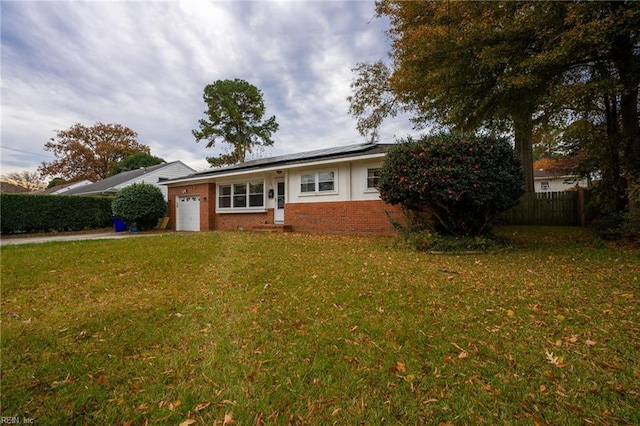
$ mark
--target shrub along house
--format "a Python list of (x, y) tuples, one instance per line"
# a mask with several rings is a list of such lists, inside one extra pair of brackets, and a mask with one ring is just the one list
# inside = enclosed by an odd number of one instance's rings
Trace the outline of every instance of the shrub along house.
[(230, 166), (210, 170), (163, 182), (168, 188), (170, 227), (179, 231), (224, 230), (235, 229), (270, 229), (303, 232), (386, 235), (392, 235), (396, 232), (389, 219), (400, 220), (401, 213), (398, 207), (388, 205), (382, 201), (376, 188), (378, 173), (389, 144), (358, 144), (255, 160)]

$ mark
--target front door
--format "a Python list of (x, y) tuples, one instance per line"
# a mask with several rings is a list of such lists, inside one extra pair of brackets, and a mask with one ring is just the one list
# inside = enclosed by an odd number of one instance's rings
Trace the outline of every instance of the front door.
[(284, 218), (285, 196), (285, 183), (284, 179), (276, 179), (275, 182), (276, 186), (275, 197), (276, 204), (274, 212), (274, 222), (279, 223), (284, 223)]

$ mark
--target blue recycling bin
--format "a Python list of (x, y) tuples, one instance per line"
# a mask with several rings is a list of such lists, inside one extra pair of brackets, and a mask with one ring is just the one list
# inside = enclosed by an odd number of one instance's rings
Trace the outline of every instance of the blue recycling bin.
[(114, 225), (114, 228), (115, 232), (124, 232), (127, 230), (127, 226), (126, 223), (123, 222), (114, 216), (112, 216), (112, 221)]

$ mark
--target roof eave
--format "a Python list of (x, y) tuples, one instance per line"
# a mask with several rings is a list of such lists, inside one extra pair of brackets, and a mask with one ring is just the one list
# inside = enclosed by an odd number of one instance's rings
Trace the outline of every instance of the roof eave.
[(307, 167), (320, 166), (333, 163), (358, 160), (357, 161), (382, 158), (387, 154), (384, 152), (378, 152), (373, 154), (352, 156), (344, 156), (329, 158), (322, 160), (318, 160), (310, 159), (306, 161), (301, 161), (287, 162), (287, 161), (272, 163), (262, 166), (258, 165), (251, 167), (240, 169), (231, 170), (226, 172), (222, 170), (218, 171), (213, 171), (204, 176), (198, 176), (179, 178), (169, 181), (159, 183), (168, 186), (178, 186), (185, 183), (193, 184), (210, 182), (217, 179), (249, 174), (259, 172), (266, 173), (281, 170), (286, 170), (302, 166)]

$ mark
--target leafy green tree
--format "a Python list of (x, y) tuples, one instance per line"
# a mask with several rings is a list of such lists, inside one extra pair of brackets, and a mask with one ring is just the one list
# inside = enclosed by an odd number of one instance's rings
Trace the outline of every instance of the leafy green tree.
[(416, 140), (410, 138), (395, 146), (388, 152), (380, 172), (379, 190), (382, 200), (394, 205), (399, 204), (405, 209), (424, 219), (422, 224), (431, 230), (445, 235), (464, 236), (476, 236), (485, 233), (495, 214), (515, 206), (524, 192), (524, 177), (521, 165), (507, 140), (488, 136), (469, 136), (454, 134), (440, 134)]
[[(551, 25), (563, 22), (561, 10), (551, 5), (541, 5), (534, 7), (525, 2), (475, 2), (471, 3), (449, 2), (407, 2), (398, 0), (378, 2), (378, 13), (391, 19), (390, 37), (392, 45), (393, 68), (388, 82), (398, 101), (415, 113), (414, 120), (418, 126), (435, 121), (450, 128), (472, 131), (482, 127), (513, 131), (516, 151), (524, 167), (527, 191), (533, 192), (533, 159), (532, 152), (534, 115), (553, 77), (554, 64), (547, 62), (536, 62), (531, 59), (550, 42), (550, 34), (536, 29), (541, 19)], [(378, 100), (374, 95), (370, 100), (364, 99), (371, 106), (364, 111), (380, 112), (379, 105), (390, 105), (389, 99)], [(368, 79), (373, 83), (367, 93), (375, 95), (377, 80)], [(373, 125), (378, 122), (365, 115), (359, 121), (371, 120)]]
[(51, 179), (46, 188), (47, 189), (53, 188), (53, 187), (67, 183), (67, 181), (59, 177), (54, 177), (56, 178)]
[(109, 177), (126, 171), (138, 169), (144, 167), (148, 167), (160, 164), (165, 163), (165, 160), (159, 157), (153, 156), (149, 153), (145, 152), (138, 152), (125, 158), (116, 164), (109, 172)]
[(112, 203), (112, 211), (114, 216), (126, 223), (130, 225), (135, 223), (140, 229), (150, 229), (156, 226), (158, 219), (166, 215), (167, 207), (164, 198), (160, 189), (153, 185), (142, 183), (127, 186), (118, 192)]
[(559, 127), (562, 131), (559, 141), (564, 154), (580, 161), (574, 161), (575, 171), (583, 174), (592, 174), (598, 177), (596, 189), (597, 196), (590, 198), (597, 203), (596, 209), (606, 215), (611, 214), (621, 216), (622, 212), (634, 206), (630, 201), (630, 182), (640, 179), (640, 123), (638, 119), (638, 86), (640, 82), (640, 3), (627, 1), (608, 1), (604, 2), (566, 2), (559, 4), (567, 10), (564, 25), (558, 29), (557, 43), (545, 54), (550, 57), (561, 58), (565, 68), (562, 78), (550, 91), (542, 108), (547, 116), (559, 116)]
[[(471, 131), (480, 128), (513, 131), (516, 149), (525, 171), (527, 191), (533, 191), (532, 148), (536, 127), (559, 118), (570, 121), (591, 111), (588, 101), (596, 100), (605, 114), (609, 136), (602, 143), (621, 146), (623, 169), (637, 176), (640, 165), (640, 131), (638, 127), (638, 82), (640, 78), (640, 3), (628, 1), (594, 2), (457, 2), (384, 0), (377, 3), (378, 14), (391, 18), (392, 68), (387, 71), (388, 81), (378, 78), (383, 74), (372, 66), (358, 65), (354, 82), (355, 95), (351, 113), (359, 119), (359, 126), (374, 128), (380, 123), (380, 115), (393, 115), (399, 103), (413, 110), (417, 124), (436, 122), (447, 127)], [(389, 101), (389, 92), (394, 98), (395, 104)]]
[(364, 63), (359, 63), (352, 70), (356, 75), (350, 86), (354, 94), (347, 97), (349, 104), (349, 113), (353, 116), (359, 118), (356, 127), (361, 135), (369, 138), (374, 142), (377, 138), (377, 131), (386, 117), (393, 117), (405, 109), (393, 92), (390, 82), (391, 69), (381, 60), (372, 64)]
[(137, 143), (137, 133), (123, 125), (98, 123), (89, 127), (77, 123), (67, 130), (57, 132), (55, 137), (45, 144), (44, 149), (53, 152), (55, 160), (49, 163), (42, 163), (38, 170), (43, 176), (53, 176), (60, 177), (68, 181), (87, 179), (93, 182), (106, 178), (114, 165), (126, 157), (137, 152), (149, 152), (149, 146)]
[(245, 162), (247, 156), (256, 147), (273, 145), (272, 134), (277, 131), (279, 126), (274, 115), (262, 122), (265, 112), (265, 108), (262, 92), (254, 86), (244, 80), (237, 79), (233, 80), (219, 80), (205, 87), (203, 97), (207, 107), (206, 114), (208, 118), (199, 120), (199, 129), (191, 131), (198, 142), (202, 140), (207, 140), (207, 148), (211, 148), (219, 141), (224, 142), (230, 145), (231, 152), (214, 157), (206, 158), (212, 167)]

